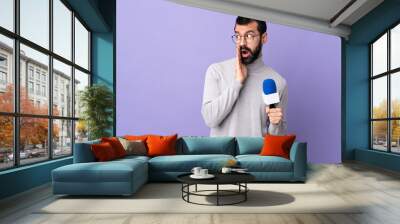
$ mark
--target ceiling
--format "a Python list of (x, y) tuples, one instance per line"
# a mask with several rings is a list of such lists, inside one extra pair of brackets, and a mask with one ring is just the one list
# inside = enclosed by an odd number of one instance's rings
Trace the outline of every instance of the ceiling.
[(382, 0), (250, 0), (169, 0), (179, 4), (235, 15), (238, 15), (262, 20), (266, 20), (273, 23), (285, 25), (334, 35), (346, 38), (348, 38), (351, 32), (351, 25), (353, 24), (370, 11), (384, 1)]

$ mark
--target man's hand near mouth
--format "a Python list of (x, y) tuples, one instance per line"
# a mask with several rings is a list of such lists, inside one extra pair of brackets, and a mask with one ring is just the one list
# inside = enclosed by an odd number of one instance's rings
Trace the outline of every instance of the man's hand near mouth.
[(240, 45), (237, 45), (236, 48), (236, 78), (239, 82), (243, 84), (247, 77), (247, 67), (242, 62), (242, 54)]

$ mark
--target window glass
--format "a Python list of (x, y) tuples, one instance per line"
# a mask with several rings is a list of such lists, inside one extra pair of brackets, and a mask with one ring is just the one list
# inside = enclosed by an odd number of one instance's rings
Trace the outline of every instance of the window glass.
[(67, 120), (55, 119), (57, 120), (53, 120), (53, 132), (52, 136), (53, 140), (53, 157), (58, 157), (70, 155), (72, 154), (72, 122), (71, 120)]
[(11, 31), (14, 31), (14, 24), (13, 20), (14, 16), (14, 0), (0, 0), (0, 26)]
[(72, 117), (72, 90), (71, 86), (72, 83), (71, 66), (65, 64), (55, 59), (53, 61), (53, 114), (58, 116), (67, 117)]
[(373, 76), (380, 74), (387, 71), (387, 34), (385, 34), (376, 41), (372, 46), (373, 53), (372, 60)]
[(31, 41), (47, 49), (48, 49), (49, 45), (49, 0), (20, 0), (20, 32), (22, 36)]
[(400, 118), (400, 72), (398, 72), (396, 73), (391, 75), (391, 116), (395, 118)]
[(2, 116), (0, 115), (0, 166), (0, 170), (8, 168), (13, 166), (14, 165), (14, 161), (13, 142), (14, 132), (13, 117), (9, 116)]
[(49, 159), (48, 146), (48, 119), (25, 117), (21, 117), (20, 120), (20, 153), (19, 151), (20, 159), (20, 163), (23, 164), (34, 163), (40, 161)]
[(89, 75), (79, 70), (75, 69), (75, 117), (77, 117), (79, 118), (81, 114), (80, 99), (81, 92), (89, 85)]
[(75, 17), (75, 63), (79, 65), (84, 68), (89, 70), (89, 33), (79, 20)]
[(387, 146), (387, 121), (373, 121), (372, 123), (372, 127), (373, 149), (374, 149), (382, 151), (387, 151), (388, 147)]
[(387, 77), (385, 76), (372, 80), (373, 88), (372, 92), (373, 97), (372, 102), (373, 100), (373, 118), (387, 118)]
[(66, 59), (71, 60), (72, 36), (72, 12), (59, 0), (53, 0), (53, 39), (54, 37), (53, 44), (53, 51)]
[[(31, 114), (48, 115), (48, 106), (49, 102), (48, 93), (48, 60), (49, 62), (48, 56), (22, 44), (21, 43), (20, 60), (20, 107), (21, 113), (27, 114)], [(35, 80), (34, 78), (35, 88), (33, 94), (28, 90), (29, 86), (26, 86), (28, 82), (29, 76), (26, 72), (28, 67), (35, 69)], [(31, 103), (34, 100), (36, 104)]]
[(391, 69), (395, 69), (400, 67), (400, 24), (391, 30)]
[(13, 40), (4, 36), (0, 34), (0, 112), (14, 112), (14, 83), (13, 62), (13, 56), (14, 58), (13, 51)]

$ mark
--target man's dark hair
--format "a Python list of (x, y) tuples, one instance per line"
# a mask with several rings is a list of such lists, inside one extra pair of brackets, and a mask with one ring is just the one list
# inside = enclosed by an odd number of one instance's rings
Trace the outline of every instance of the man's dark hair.
[(254, 21), (255, 23), (256, 21), (258, 25), (257, 28), (260, 33), (260, 34), (264, 34), (267, 30), (267, 26), (265, 21), (256, 20), (256, 19), (249, 18), (238, 16), (236, 19), (236, 24), (241, 25), (246, 25)]

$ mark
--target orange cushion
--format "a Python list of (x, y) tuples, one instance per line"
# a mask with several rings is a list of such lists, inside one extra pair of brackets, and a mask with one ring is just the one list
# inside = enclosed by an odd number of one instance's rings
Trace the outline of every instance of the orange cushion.
[(103, 137), (101, 140), (101, 142), (106, 142), (110, 143), (110, 144), (115, 152), (115, 154), (117, 157), (118, 158), (125, 157), (126, 155), (126, 151), (123, 147), (123, 145), (122, 145), (117, 137)]
[(296, 137), (295, 135), (279, 136), (270, 135), (266, 135), (264, 138), (264, 144), (262, 149), (260, 153), (260, 155), (265, 156), (278, 156), (290, 159), (290, 151), (291, 147), (294, 142)]
[(147, 137), (148, 155), (152, 157), (156, 156), (167, 155), (175, 155), (176, 153), (176, 146), (177, 134), (170, 136), (161, 136), (151, 135)]
[(117, 158), (117, 157), (113, 148), (111, 144), (107, 142), (103, 142), (98, 144), (93, 144), (91, 145), (91, 149), (97, 161), (107, 161), (112, 160)]
[(124, 138), (131, 141), (135, 141), (140, 140), (144, 142), (146, 142), (148, 135), (135, 136), (133, 135), (125, 135)]

